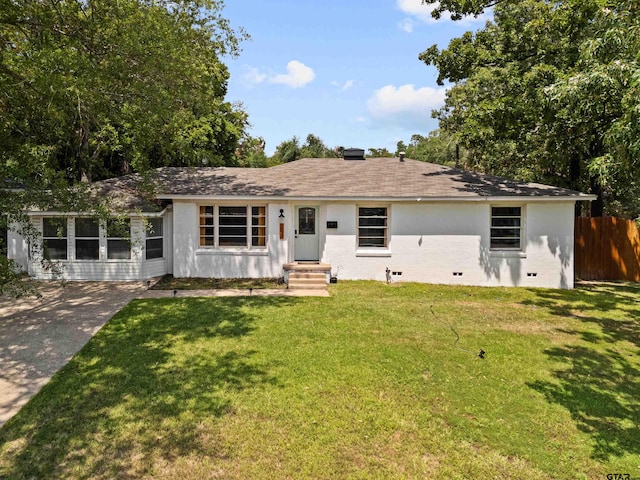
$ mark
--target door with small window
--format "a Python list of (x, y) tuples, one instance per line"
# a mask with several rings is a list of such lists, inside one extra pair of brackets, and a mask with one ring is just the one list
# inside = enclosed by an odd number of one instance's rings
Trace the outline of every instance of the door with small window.
[(294, 260), (299, 261), (319, 261), (319, 225), (318, 212), (319, 208), (316, 206), (297, 206), (295, 209), (296, 213), (294, 235), (295, 233), (294, 250)]

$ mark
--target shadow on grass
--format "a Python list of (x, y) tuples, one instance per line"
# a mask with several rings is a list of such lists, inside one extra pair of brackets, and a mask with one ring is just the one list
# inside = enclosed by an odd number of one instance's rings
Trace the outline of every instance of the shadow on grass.
[(273, 366), (257, 360), (256, 351), (246, 347), (242, 340), (253, 333), (257, 319), (251, 308), (286, 305), (297, 300), (284, 297), (235, 297), (237, 298), (139, 300), (131, 303), (111, 320), (85, 347), (23, 410), (0, 430), (0, 478), (124, 478), (148, 475), (159, 464), (169, 464), (177, 458), (193, 455), (199, 458), (222, 458), (228, 456), (225, 445), (208, 428), (216, 419), (233, 413), (232, 399), (234, 392), (278, 382), (270, 373)]
[(583, 324), (584, 328), (557, 330), (581, 339), (582, 343), (546, 349), (545, 353), (554, 361), (563, 363), (566, 367), (551, 372), (557, 381), (538, 381), (527, 384), (533, 389), (543, 394), (549, 402), (561, 405), (569, 411), (578, 428), (589, 435), (593, 441), (592, 458), (603, 461), (618, 457), (640, 454), (640, 405), (637, 400), (640, 389), (640, 365), (638, 361), (638, 350), (640, 343), (640, 285), (585, 285), (571, 292), (544, 290), (532, 290), (537, 298), (523, 303), (547, 309), (552, 314), (565, 317), (570, 316)]

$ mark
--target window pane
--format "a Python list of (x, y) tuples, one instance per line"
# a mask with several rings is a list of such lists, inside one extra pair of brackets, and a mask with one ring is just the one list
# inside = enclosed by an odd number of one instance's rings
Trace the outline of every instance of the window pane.
[(131, 259), (131, 253), (130, 244), (128, 240), (123, 240), (119, 239), (117, 240), (109, 239), (107, 243), (107, 259)]
[(63, 218), (58, 217), (54, 218), (43, 218), (43, 237), (67, 237), (67, 221)]
[(247, 241), (246, 236), (242, 236), (244, 237), (220, 237), (219, 240), (219, 245), (222, 246), (245, 246), (247, 245)]
[(492, 226), (494, 227), (509, 226), (515, 226), (519, 227), (521, 223), (520, 224), (521, 220), (518, 216), (518, 218), (500, 217), (496, 217), (498, 218), (492, 218)]
[(152, 259), (163, 258), (163, 238), (156, 238), (152, 239), (146, 239), (145, 252), (146, 258), (147, 260)]
[(360, 238), (359, 242), (359, 246), (362, 247), (385, 247), (386, 245), (386, 237), (384, 238)]
[(499, 248), (520, 249), (520, 238), (492, 238), (491, 241), (491, 248), (497, 249)]
[(387, 247), (387, 236), (388, 232), (387, 225), (388, 220), (387, 215), (387, 208), (383, 207), (358, 207), (358, 247)]
[(516, 250), (521, 248), (522, 222), (521, 215), (522, 211), (521, 207), (492, 207), (491, 211), (490, 248), (495, 249), (507, 249)]
[(147, 237), (159, 237), (163, 236), (163, 218), (152, 218), (148, 219), (147, 224)]
[(99, 259), (99, 240), (90, 240), (76, 239), (76, 259), (83, 260), (95, 260)]
[(517, 217), (521, 216), (521, 207), (492, 207), (492, 216), (496, 217), (501, 216), (513, 217)]
[(304, 234), (315, 235), (315, 214), (316, 212), (315, 208), (300, 208), (298, 213), (299, 217), (298, 222), (298, 234)]
[(88, 218), (77, 218), (75, 221), (75, 233), (76, 237), (99, 237), (99, 225), (97, 220)]
[(200, 215), (203, 216), (213, 216), (214, 212), (214, 207), (212, 206), (201, 206), (200, 209)]
[(219, 206), (219, 214), (222, 218), (222, 216), (245, 216), (246, 218), (247, 212), (246, 207), (241, 207)]
[(107, 236), (115, 238), (125, 238), (130, 236), (130, 219), (116, 220), (111, 219), (107, 221)]
[(361, 228), (360, 227), (359, 232), (360, 237), (385, 237), (386, 235), (386, 229), (372, 228)]
[(387, 218), (359, 218), (359, 226), (386, 226), (387, 222)]
[(53, 260), (67, 260), (67, 239), (53, 239), (43, 239), (44, 251), (44, 257)]
[(241, 216), (243, 217), (238, 216), (224, 217), (221, 216), (219, 220), (220, 224), (221, 227), (227, 225), (246, 225), (246, 216)]
[(518, 229), (493, 229), (492, 227), (491, 232), (491, 236), (497, 238), (501, 237), (508, 238), (519, 238), (520, 236), (520, 230)]
[(359, 210), (359, 216), (382, 216), (386, 217), (386, 208), (380, 207), (373, 208), (367, 207), (360, 207)]

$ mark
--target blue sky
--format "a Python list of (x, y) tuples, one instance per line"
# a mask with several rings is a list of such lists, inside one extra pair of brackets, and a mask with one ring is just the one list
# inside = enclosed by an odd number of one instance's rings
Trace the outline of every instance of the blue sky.
[(236, 27), (243, 27), (253, 38), (243, 43), (241, 56), (226, 61), (231, 74), (227, 100), (242, 102), (252, 125), (249, 134), (265, 138), (267, 154), (271, 155), (279, 143), (295, 135), (303, 141), (308, 133), (316, 134), (330, 147), (385, 147), (394, 152), (398, 140), (409, 141), (412, 134), (426, 134), (437, 127), (437, 122), (430, 117), (430, 111), (443, 105), (445, 89), (436, 85), (437, 71), (417, 60), (418, 55), (434, 43), (443, 48), (453, 38), (483, 25), (484, 19), (471, 19), (456, 23), (446, 19), (435, 22), (430, 16), (430, 6), (421, 4), (421, 0), (326, 0), (322, 1), (286, 0), (227, 0), (223, 15)]

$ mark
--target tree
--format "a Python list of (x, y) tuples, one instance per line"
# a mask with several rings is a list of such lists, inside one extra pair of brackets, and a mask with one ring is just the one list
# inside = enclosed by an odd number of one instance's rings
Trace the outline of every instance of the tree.
[(393, 157), (392, 153), (387, 150), (389, 149), (382, 147), (384, 148), (369, 148), (368, 151), (368, 157), (377, 158), (388, 158)]
[(343, 146), (332, 149), (328, 148), (324, 143), (321, 138), (313, 134), (308, 134), (305, 140), (304, 144), (300, 145), (299, 139), (295, 136), (288, 140), (283, 141), (277, 146), (271, 161), (272, 164), (286, 163), (297, 160), (301, 158), (335, 158), (340, 149), (344, 150)]
[(268, 159), (264, 151), (266, 144), (264, 138), (260, 137), (253, 137), (246, 135), (238, 144), (235, 152), (236, 164), (241, 167), (263, 168), (267, 166), (268, 162)]
[[(442, 51), (433, 46), (421, 54), (421, 60), (438, 67), (440, 84), (446, 80), (455, 84), (448, 93), (445, 105), (436, 115), (443, 131), (456, 135), (467, 149), (469, 166), (477, 170), (592, 192), (599, 196), (599, 201), (592, 203), (592, 215), (602, 214), (605, 200), (609, 211), (625, 209), (627, 214), (637, 215), (640, 211), (629, 199), (638, 197), (639, 163), (637, 108), (639, 71), (637, 62), (639, 17), (636, 2), (628, 0), (607, 8), (602, 0), (548, 2), (541, 0), (505, 1), (495, 4), (494, 20), (475, 33), (468, 32), (453, 41)], [(452, 2), (441, 3), (458, 14), (482, 12), (482, 2)]]
[(301, 148), (301, 158), (330, 158), (335, 157), (334, 150), (327, 147), (322, 140), (317, 136), (312, 134), (308, 134), (304, 143)]
[(460, 148), (458, 138), (446, 132), (437, 129), (428, 133), (427, 137), (417, 134), (412, 135), (409, 145), (405, 145), (402, 141), (398, 142), (396, 156), (399, 155), (399, 151), (404, 151), (407, 158), (449, 166), (464, 165), (466, 160), (466, 156), (464, 150)]
[[(237, 54), (239, 42), (245, 37), (244, 32), (235, 32), (221, 15), (222, 2), (215, 0), (174, 1), (165, 0), (0, 0), (0, 181), (7, 182), (0, 189), (0, 228), (19, 220), (23, 232), (32, 234), (23, 214), (26, 208), (55, 209), (61, 211), (86, 211), (94, 205), (81, 192), (89, 190), (76, 185), (82, 179), (93, 180), (162, 165), (221, 165), (233, 161), (234, 151), (246, 125), (246, 115), (239, 106), (225, 101), (228, 72), (220, 57)], [(6, 269), (1, 272), (0, 282), (9, 277)]]
[(286, 163), (297, 160), (302, 158), (300, 148), (299, 139), (295, 136), (290, 139), (282, 142), (277, 146), (271, 161), (273, 164), (277, 164)]

